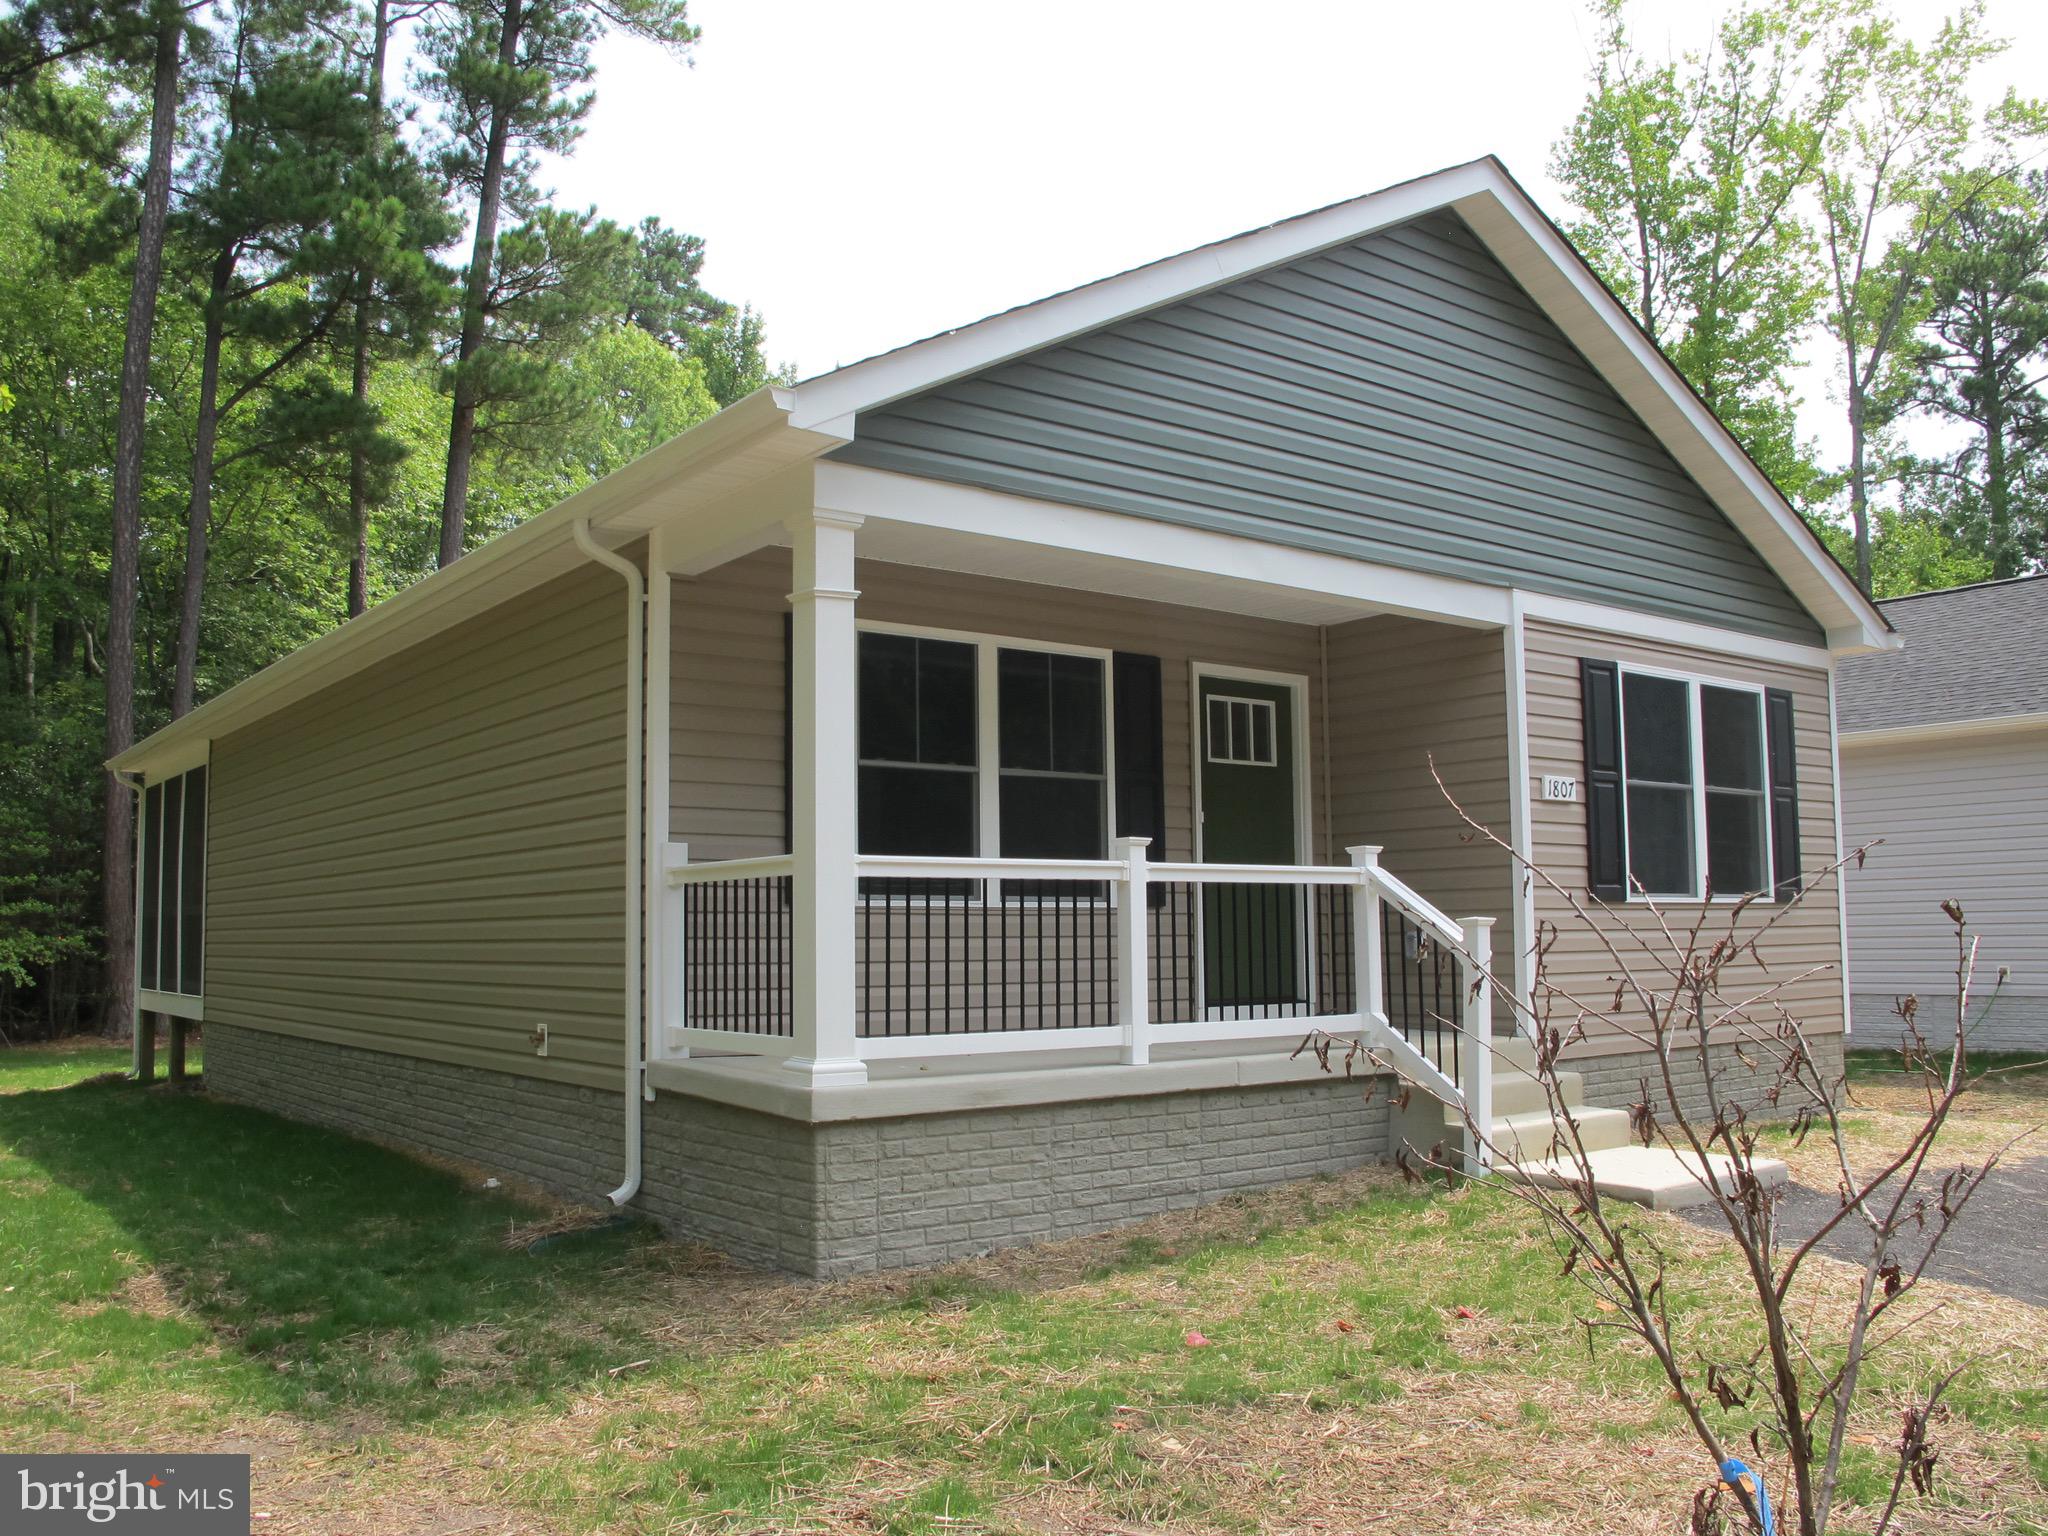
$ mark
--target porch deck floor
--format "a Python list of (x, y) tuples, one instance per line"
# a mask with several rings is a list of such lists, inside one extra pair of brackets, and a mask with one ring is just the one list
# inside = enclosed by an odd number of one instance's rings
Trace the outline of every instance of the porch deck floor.
[[(1315, 1081), (1342, 1081), (1342, 1070), (1334, 1060), (1327, 1076), (1311, 1054), (1294, 1055), (1297, 1040), (1249, 1046), (1242, 1042), (1153, 1043), (1151, 1062), (1137, 1066), (1121, 1063), (1114, 1048), (1049, 1050), (869, 1062), (867, 1083), (813, 1083), (772, 1056), (695, 1054), (686, 1060), (650, 1063), (647, 1077), (656, 1091), (680, 1093), (812, 1123)], [(1355, 1079), (1362, 1094), (1368, 1078)]]

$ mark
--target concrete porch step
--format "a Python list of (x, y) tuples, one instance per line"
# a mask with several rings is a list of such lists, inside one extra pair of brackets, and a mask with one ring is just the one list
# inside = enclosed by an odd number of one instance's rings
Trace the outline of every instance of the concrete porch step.
[[(1542, 1082), (1528, 1072), (1497, 1060), (1493, 1082), (1492, 1105), (1496, 1118), (1547, 1110), (1548, 1102)], [(1557, 1075), (1560, 1096), (1567, 1107), (1574, 1109), (1584, 1103), (1582, 1074), (1561, 1070)]]
[[(1711, 1194), (1700, 1174), (1700, 1162), (1695, 1154), (1675, 1152), (1664, 1148), (1621, 1145), (1590, 1152), (1586, 1160), (1600, 1194), (1657, 1210), (1674, 1210), (1709, 1203)], [(1566, 1187), (1576, 1176), (1576, 1168), (1568, 1161), (1546, 1159), (1500, 1170), (1505, 1177), (1522, 1177), (1538, 1187)], [(1753, 1165), (1757, 1177), (1767, 1190), (1789, 1182), (1789, 1171), (1782, 1161), (1760, 1159)], [(1706, 1168), (1716, 1184), (1726, 1193), (1733, 1193), (1732, 1165), (1725, 1154), (1709, 1153)]]
[[(1501, 1156), (1522, 1160), (1548, 1159), (1557, 1149), (1552, 1144), (1560, 1132), (1547, 1108), (1494, 1117), (1491, 1136)], [(1568, 1111), (1578, 1130), (1581, 1142), (1589, 1152), (1626, 1147), (1631, 1138), (1627, 1111), (1578, 1105)]]

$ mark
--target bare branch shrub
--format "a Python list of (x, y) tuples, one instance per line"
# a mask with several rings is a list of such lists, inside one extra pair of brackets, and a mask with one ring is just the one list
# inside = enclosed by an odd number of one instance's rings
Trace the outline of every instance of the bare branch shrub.
[[(1748, 1455), (1775, 1498), (1775, 1529), (1824, 1536), (1837, 1506), (1850, 1421), (1872, 1358), (1920, 1326), (1936, 1308), (1915, 1303), (1915, 1291), (1961, 1215), (2013, 1142), (1976, 1161), (1943, 1162), (1936, 1146), (1957, 1105), (1984, 1079), (1968, 1065), (1978, 947), (1955, 901), (1941, 908), (1956, 941), (1954, 996), (1933, 1025), (1914, 999), (1901, 999), (1902, 1067), (1919, 1081), (1925, 1104), (1903, 1144), (1858, 1162), (1845, 1121), (1846, 1085), (1801, 1018), (1797, 988), (1835, 965), (1775, 969), (1771, 938), (1869, 849), (1858, 849), (1781, 900), (1686, 903), (1683, 914), (1642, 892), (1620, 919), (1588, 905), (1472, 817), (1443, 789), (1471, 837), (1491, 842), (1567, 913), (1564, 928), (1592, 938), (1609, 965), (1595, 995), (1553, 961), (1561, 929), (1547, 922), (1533, 938), (1533, 988), (1518, 997), (1512, 976), (1479, 975), (1465, 956), (1467, 986), (1491, 985), (1529, 1046), (1551, 1125), (1540, 1153), (1465, 1116), (1467, 1138), (1490, 1157), (1495, 1188), (1535, 1213), (1568, 1274), (1594, 1302), (1580, 1322), (1589, 1343), (1617, 1334), (1648, 1349), (1717, 1474), (1690, 1510), (1690, 1530), (1721, 1530), (1723, 1498), (1748, 1530), (1764, 1529), (1759, 1499), (1736, 1457)], [(1684, 1277), (1687, 1301), (1673, 1304), (1683, 1262), (1640, 1208), (1605, 1196), (1565, 1091), (1574, 1047), (1590, 1040), (1637, 1055), (1643, 1073), (1628, 1112), (1635, 1143), (1674, 1154), (1737, 1253), (1742, 1280), (1732, 1293), (1715, 1268)], [(1818, 1134), (1831, 1147), (1834, 1205), (1797, 1238), (1788, 1231), (1766, 1128), (1774, 1121), (1795, 1146)], [(1930, 1430), (1960, 1367), (1902, 1404), (1890, 1495), (1871, 1530), (1885, 1536), (1907, 1490), (1929, 1492), (1939, 1459)], [(1330, 1069), (1333, 1045), (1344, 1046), (1343, 1069), (1392, 1070), (1369, 1046), (1323, 1038), (1306, 1043)], [(1811, 1263), (1823, 1251), (1845, 1268)]]

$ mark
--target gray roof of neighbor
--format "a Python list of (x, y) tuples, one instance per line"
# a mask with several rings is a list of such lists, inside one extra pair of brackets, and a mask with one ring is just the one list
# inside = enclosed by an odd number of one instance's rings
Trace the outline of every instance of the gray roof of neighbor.
[(1959, 722), (2048, 711), (2048, 574), (1981, 583), (1887, 600), (1878, 605), (1904, 641), (1903, 650), (1850, 657), (1838, 664), (1838, 727), (1844, 733)]

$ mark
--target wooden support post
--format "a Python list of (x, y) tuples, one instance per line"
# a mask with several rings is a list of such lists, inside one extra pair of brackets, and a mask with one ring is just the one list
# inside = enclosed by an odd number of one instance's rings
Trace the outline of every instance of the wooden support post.
[(154, 1083), (156, 1072), (156, 1034), (157, 1014), (139, 1009), (136, 1016), (133, 1062), (135, 1081), (144, 1086)]
[(167, 1016), (168, 1030), (167, 1080), (174, 1085), (184, 1083), (187, 1078), (187, 1037), (190, 1023), (184, 1019), (173, 1015)]

